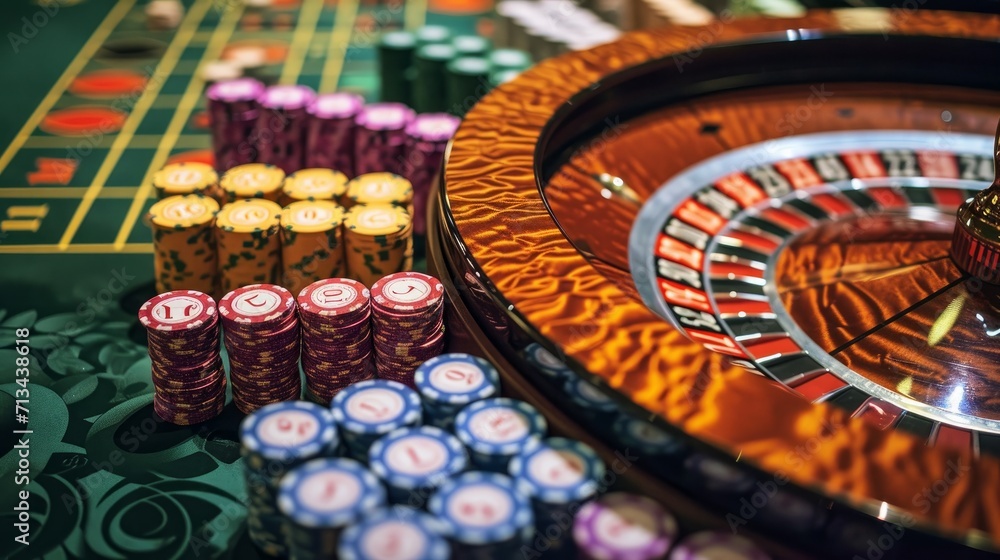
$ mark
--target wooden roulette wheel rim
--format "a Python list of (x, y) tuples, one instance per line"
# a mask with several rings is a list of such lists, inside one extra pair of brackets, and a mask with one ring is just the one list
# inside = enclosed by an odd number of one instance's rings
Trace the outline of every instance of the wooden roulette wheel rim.
[[(717, 95), (722, 99), (749, 90), (762, 104), (761, 115), (750, 104), (737, 121), (721, 120), (732, 131), (727, 143), (702, 151), (695, 131), (678, 129), (677, 162), (633, 165), (628, 183), (648, 195), (674, 172), (729, 150), (781, 135), (765, 126), (769, 108), (752, 93), (791, 84), (841, 83), (848, 98), (908, 96), (890, 84), (913, 84), (930, 101), (901, 116), (859, 105), (861, 118), (839, 124), (822, 117), (802, 123), (795, 135), (844, 129), (933, 128), (927, 117), (940, 99), (954, 95), (971, 108), (953, 123), (959, 133), (992, 134), (997, 118), (984, 109), (997, 104), (1000, 80), (976, 67), (1000, 56), (1000, 17), (918, 11), (876, 11), (874, 21), (824, 11), (789, 20), (735, 20), (703, 28), (671, 28), (631, 33), (615, 43), (548, 60), (490, 93), (467, 114), (450, 147), (439, 195), (438, 240), (445, 264), (431, 264), (454, 275), (452, 295), (476, 310), (480, 325), (497, 345), (517, 350), (535, 342), (559, 357), (577, 375), (605, 392), (620, 408), (650, 421), (700, 448), (708, 448), (769, 477), (779, 472), (793, 487), (826, 501), (831, 509), (846, 509), (979, 550), (995, 550), (1000, 540), (1000, 462), (973, 449), (933, 446), (900, 431), (878, 429), (832, 405), (811, 403), (780, 385), (766, 382), (680, 333), (639, 301), (629, 280), (584, 255), (555, 217), (558, 195), (543, 193), (550, 183), (569, 193), (609, 162), (579, 149), (584, 140), (597, 138), (610, 114), (626, 122), (642, 122), (643, 115)], [(918, 500), (921, 491), (947, 478), (947, 490), (935, 500)], [(807, 459), (790, 468), (789, 458), (810, 449)], [(631, 220), (635, 208), (609, 220)], [(963, 464), (961, 477), (948, 470)]]

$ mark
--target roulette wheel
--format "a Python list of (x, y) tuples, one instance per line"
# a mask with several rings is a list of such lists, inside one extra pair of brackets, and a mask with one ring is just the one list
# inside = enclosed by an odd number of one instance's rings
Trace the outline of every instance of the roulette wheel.
[(986, 557), (996, 553), (1000, 542), (1000, 370), (996, 361), (1000, 300), (989, 239), (995, 194), (976, 196), (994, 180), (1000, 77), (985, 69), (1000, 59), (1000, 17), (898, 9), (859, 12), (819, 11), (798, 19), (737, 20), (705, 27), (634, 32), (611, 44), (548, 60), (489, 94), (467, 114), (450, 147), (429, 226), (428, 265), (446, 285), (452, 345), (476, 348), (500, 365), (507, 386), (546, 413), (554, 427), (595, 444), (616, 473), (702, 523), (769, 536), (780, 555), (841, 558)]

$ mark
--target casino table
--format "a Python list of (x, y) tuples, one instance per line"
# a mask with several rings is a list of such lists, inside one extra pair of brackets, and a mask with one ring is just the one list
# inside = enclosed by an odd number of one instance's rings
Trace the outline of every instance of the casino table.
[[(469, 112), (454, 139), (428, 215), (427, 257), (416, 264), (445, 281), (450, 349), (485, 356), (500, 367), (506, 392), (538, 407), (556, 432), (591, 444), (609, 465), (624, 465), (616, 485), (652, 496), (678, 514), (686, 531), (712, 527), (750, 536), (778, 558), (978, 558), (995, 554), (1000, 544), (1000, 419), (996, 362), (997, 294), (949, 259), (957, 207), (993, 180), (1000, 81), (989, 69), (999, 61), (1000, 18), (891, 8), (872, 12), (817, 11), (798, 19), (728, 20), (702, 28), (643, 30), (597, 49), (547, 60), (491, 93)], [(154, 201), (149, 178), (167, 162), (207, 161), (212, 153), (199, 68), (242, 42), (267, 46), (267, 79), (378, 97), (374, 45), (377, 30), (437, 23), (468, 34), (480, 28), (489, 5), (441, 0), (380, 4), (355, 0), (285, 0), (255, 14), (230, 0), (185, 0), (185, 17), (175, 31), (150, 31), (136, 1), (62, 0), (44, 5), (16, 1), (0, 8), (14, 36), (3, 54), (0, 123), (0, 331), (2, 335), (0, 518), (5, 529), (17, 521), (19, 442), (30, 441), (30, 547), (4, 548), (10, 558), (262, 558), (248, 538), (237, 429), (244, 415), (231, 406), (210, 422), (188, 427), (165, 423), (153, 413), (150, 362), (136, 309), (154, 293), (151, 232), (140, 220)], [(31, 350), (29, 392), (14, 374), (18, 347)]]

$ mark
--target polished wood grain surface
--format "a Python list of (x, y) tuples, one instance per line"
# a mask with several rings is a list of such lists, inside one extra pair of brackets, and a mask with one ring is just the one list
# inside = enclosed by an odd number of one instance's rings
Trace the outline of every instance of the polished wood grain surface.
[[(606, 277), (574, 246), (554, 221), (541, 196), (533, 170), (534, 150), (541, 131), (557, 108), (591, 84), (616, 71), (651, 59), (706, 46), (697, 29), (672, 29), (629, 34), (618, 43), (542, 63), (507, 85), (501, 86), (471, 110), (455, 137), (444, 176), (447, 201), (456, 227), (472, 258), (515, 314), (564, 351), (573, 365), (684, 431), (770, 471), (779, 471), (795, 482), (874, 513), (879, 511), (897, 521), (908, 517), (967, 539), (985, 538), (1000, 542), (1000, 466), (996, 460), (973, 459), (968, 452), (929, 447), (906, 434), (880, 431), (829, 406), (817, 406), (728, 364), (723, 357), (687, 340)], [(756, 103), (726, 115), (707, 106), (687, 119), (689, 128), (715, 115), (737, 125), (724, 127), (706, 148), (694, 140), (698, 131), (688, 131), (675, 149), (693, 153), (689, 165), (708, 153), (776, 136), (769, 123), (787, 108), (788, 99), (771, 108)], [(887, 13), (887, 30), (894, 33), (948, 35), (993, 38), (1000, 36), (1000, 17), (950, 15), (921, 11)], [(823, 12), (795, 21), (732, 22), (713, 35), (712, 42), (732, 41), (757, 33), (781, 33), (786, 29), (841, 29), (837, 15)], [(914, 501), (921, 489), (945, 477), (955, 460), (970, 467), (938, 501), (925, 505)], [(904, 108), (889, 112), (886, 101), (872, 105), (872, 129), (906, 123), (917, 127), (926, 117), (928, 129), (940, 113), (903, 119)], [(634, 188), (649, 192), (665, 179), (649, 169), (638, 169), (627, 179)], [(817, 117), (808, 130), (844, 128)], [(811, 449), (808, 461), (790, 461), (797, 449)], [(968, 129), (979, 130), (978, 119), (988, 117), (983, 108)], [(594, 169), (576, 162), (585, 173)], [(593, 228), (607, 227), (594, 219)]]

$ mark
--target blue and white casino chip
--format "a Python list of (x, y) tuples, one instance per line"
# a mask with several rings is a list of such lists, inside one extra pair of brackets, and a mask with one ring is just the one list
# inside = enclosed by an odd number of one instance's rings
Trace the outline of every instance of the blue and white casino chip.
[(505, 472), (510, 459), (515, 455), (530, 441), (543, 438), (548, 427), (544, 416), (528, 403), (508, 398), (492, 398), (475, 402), (462, 409), (456, 417), (455, 424), (455, 432), (460, 441), (470, 450), (473, 462), (480, 468), (501, 472)]
[(398, 382), (380, 379), (374, 379), (360, 382), (349, 386), (338, 393), (331, 402), (333, 418), (340, 427), (342, 436), (351, 449), (352, 456), (361, 453), (356, 458), (363, 461), (368, 447), (379, 437), (386, 433), (403, 427), (420, 425), (422, 416), (421, 405), (419, 395), (413, 390)]
[(298, 525), (312, 529), (340, 528), (356, 522), (385, 504), (385, 491), (376, 477), (355, 460), (344, 458), (325, 458), (312, 460), (293, 470), (281, 480), (278, 499), (279, 508), (284, 515)]
[(373, 472), (390, 486), (390, 491), (396, 489), (405, 491), (421, 488), (436, 488), (452, 477), (466, 469), (468, 465), (468, 457), (466, 449), (456, 437), (438, 428), (431, 426), (401, 428), (389, 433), (376, 441), (369, 450), (369, 464)]
[(462, 408), (469, 403), (497, 395), (500, 388), (499, 373), (487, 360), (467, 354), (451, 353), (435, 357), (421, 364), (414, 373), (414, 383), (422, 398), (425, 422), (449, 431), (453, 428), (455, 417)]
[(448, 543), (442, 536), (444, 523), (428, 515), (406, 507), (396, 506), (378, 510), (359, 523), (348, 528), (340, 537), (337, 551), (339, 560), (448, 560), (451, 553)]
[(278, 473), (290, 466), (309, 459), (333, 454), (338, 444), (338, 438), (333, 414), (321, 406), (303, 401), (288, 401), (266, 405), (247, 416), (240, 425), (240, 438), (243, 455), (248, 469), (261, 472)]
[(559, 359), (543, 347), (537, 343), (530, 343), (524, 350), (526, 360), (536, 366), (544, 373), (550, 377), (557, 378), (576, 377), (572, 371)]
[(572, 401), (578, 405), (585, 408), (589, 412), (596, 412), (601, 414), (614, 412), (618, 412), (619, 408), (611, 398), (591, 383), (581, 377), (574, 376), (566, 380), (564, 387), (565, 392), (569, 395)]
[(558, 504), (586, 500), (598, 492), (600, 481), (605, 475), (605, 466), (594, 450), (589, 446), (581, 442), (565, 438), (555, 437), (529, 442), (522, 452), (510, 461), (509, 471), (519, 489), (534, 500), (546, 504)]
[(473, 471), (458, 476), (448, 481), (431, 497), (428, 508), (431, 513), (443, 523), (445, 535), (453, 541), (467, 545), (488, 545), (502, 543), (515, 538), (528, 539), (533, 531), (534, 517), (529, 499), (523, 492), (517, 489), (509, 477), (496, 473)]

